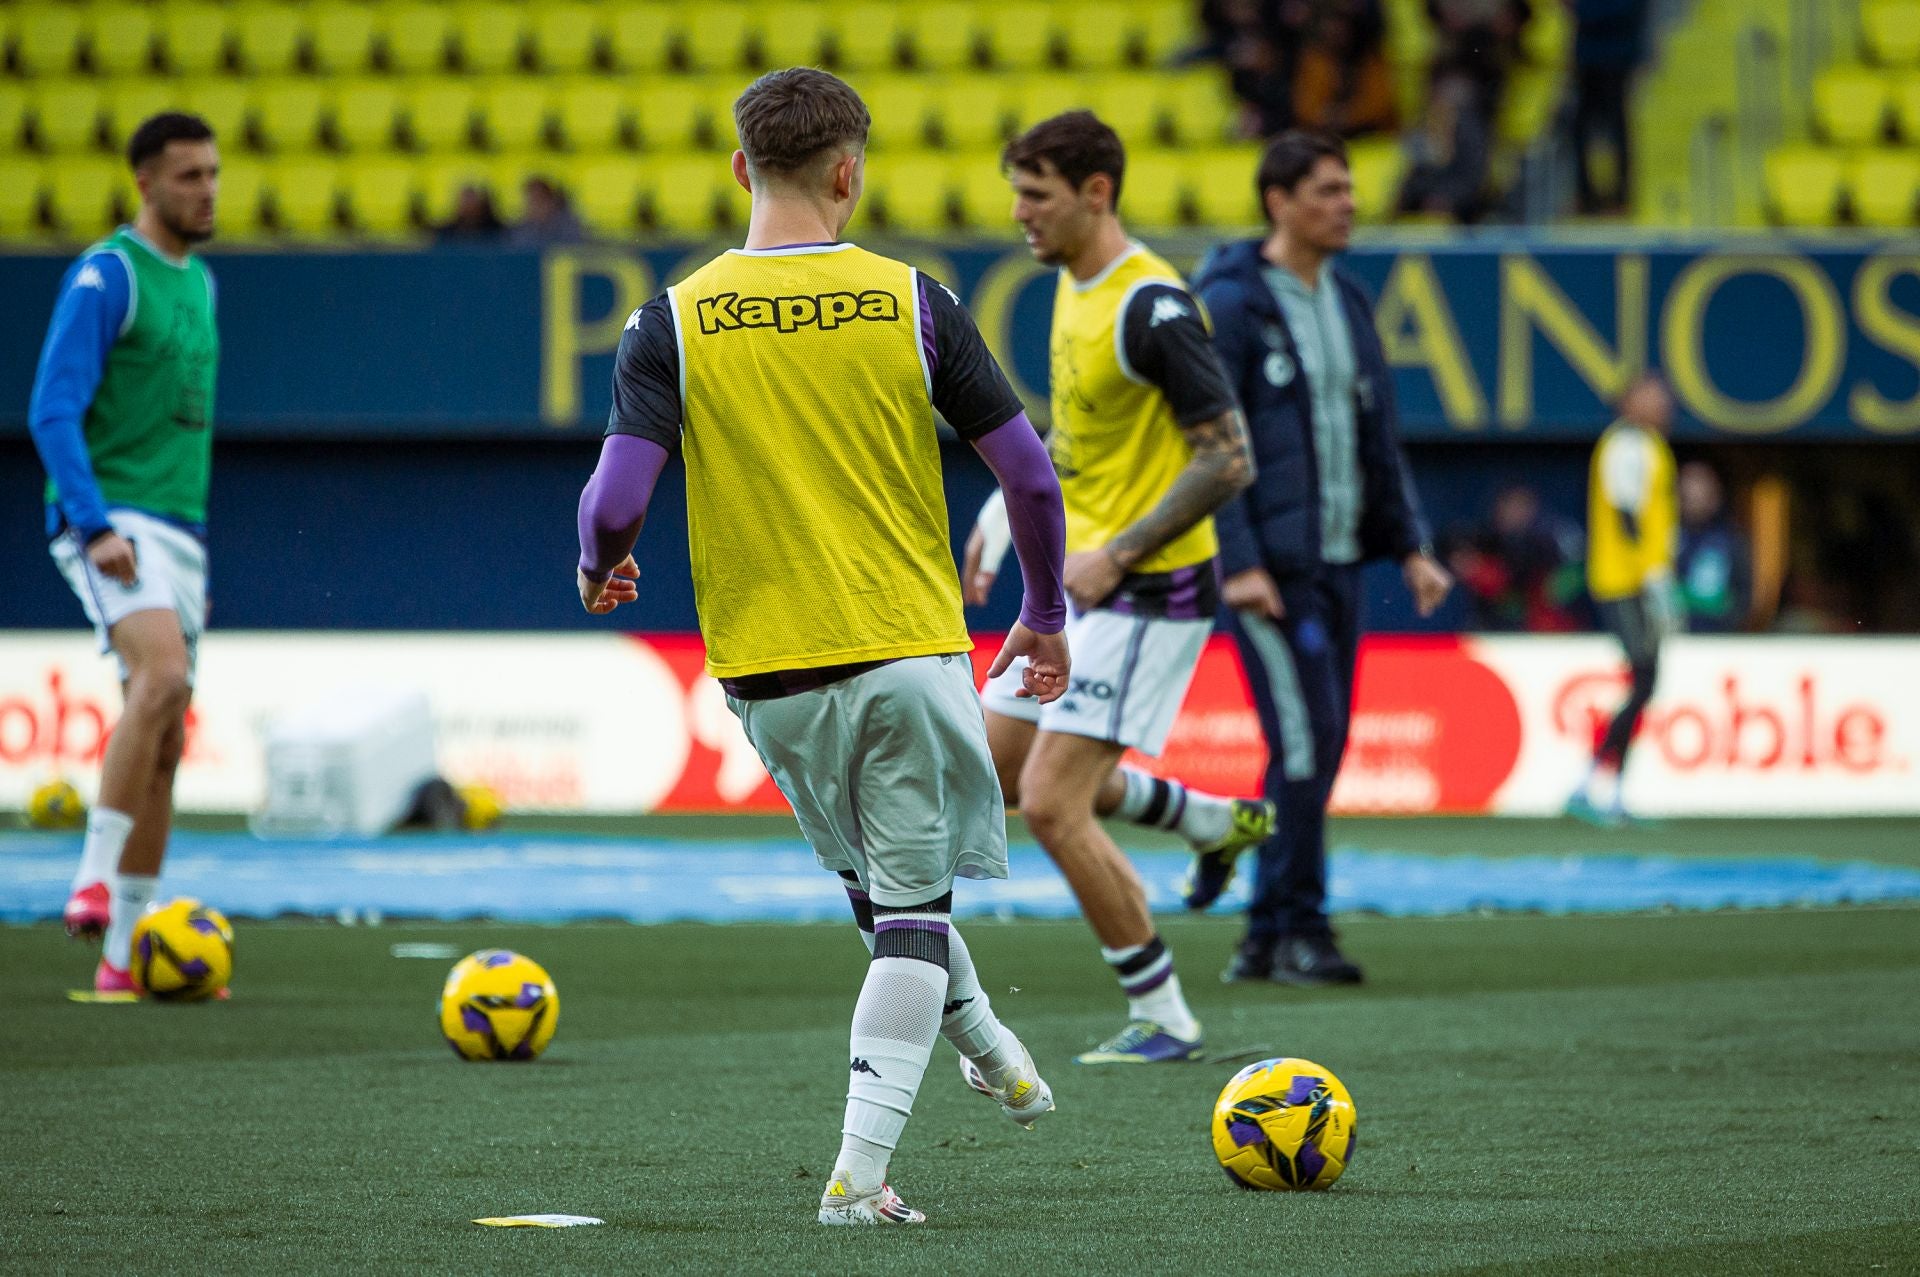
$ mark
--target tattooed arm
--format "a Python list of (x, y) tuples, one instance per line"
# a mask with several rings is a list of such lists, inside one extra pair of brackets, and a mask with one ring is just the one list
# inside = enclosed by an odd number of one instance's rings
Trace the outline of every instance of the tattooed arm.
[(1255, 481), (1255, 467), (1244, 416), (1236, 406), (1217, 416), (1184, 428), (1184, 434), (1194, 454), (1158, 504), (1147, 514), (1119, 534), (1104, 549), (1124, 572), (1177, 538)]

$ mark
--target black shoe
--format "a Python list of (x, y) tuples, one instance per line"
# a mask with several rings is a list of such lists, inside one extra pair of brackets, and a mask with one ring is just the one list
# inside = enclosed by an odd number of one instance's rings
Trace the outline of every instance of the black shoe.
[(1205, 847), (1197, 847), (1183, 887), (1183, 900), (1188, 910), (1201, 911), (1217, 901), (1231, 883), (1238, 858), (1243, 851), (1264, 841), (1273, 835), (1277, 821), (1277, 809), (1271, 801), (1257, 799), (1234, 799), (1231, 804), (1231, 823), (1227, 835), (1220, 841)]
[(1251, 946), (1244, 944), (1237, 948), (1230, 966), (1220, 975), (1223, 983), (1267, 982), (1273, 979), (1274, 957), (1272, 947), (1265, 945)]
[(1271, 965), (1271, 979), (1277, 982), (1303, 986), (1363, 983), (1363, 971), (1339, 952), (1331, 935), (1298, 935), (1282, 940)]

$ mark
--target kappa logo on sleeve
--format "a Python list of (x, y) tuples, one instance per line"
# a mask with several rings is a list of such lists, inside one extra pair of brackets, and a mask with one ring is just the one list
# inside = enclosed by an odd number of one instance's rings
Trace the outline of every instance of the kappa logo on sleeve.
[(774, 297), (742, 296), (733, 292), (697, 300), (696, 306), (700, 332), (708, 335), (739, 330), (771, 328), (780, 333), (792, 333), (808, 327), (829, 331), (856, 321), (898, 321), (900, 313), (898, 298), (884, 290), (869, 290), (858, 293), (844, 292)]

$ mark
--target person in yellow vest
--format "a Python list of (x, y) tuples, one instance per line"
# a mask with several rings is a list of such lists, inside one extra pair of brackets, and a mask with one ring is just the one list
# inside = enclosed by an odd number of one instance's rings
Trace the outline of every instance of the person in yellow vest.
[[(1074, 675), (1066, 695), (1043, 706), (1019, 695), (1017, 666), (989, 681), (982, 695), (1002, 786), (1073, 890), (1128, 1003), (1129, 1023), (1079, 1059), (1085, 1065), (1192, 1060), (1202, 1050), (1202, 1029), (1185, 1000), (1171, 955), (1153, 924), (1142, 879), (1097, 819), (1103, 814), (1180, 831), (1191, 842), (1231, 854), (1270, 835), (1276, 815), (1270, 802), (1216, 797), (1118, 764), (1129, 747), (1156, 755), (1164, 745), (1207, 639), (1219, 601), (1212, 513), (1253, 481), (1254, 467), (1244, 419), (1211, 343), (1204, 316), (1177, 272), (1155, 253), (1128, 238), (1117, 215), (1126, 161), (1119, 136), (1090, 112), (1074, 111), (1040, 122), (1010, 144), (1002, 156), (1015, 192), (1014, 214), (1036, 259), (1058, 270), (1050, 341), (1051, 451), (1065, 501)], [(963, 574), (979, 602), (980, 576), (992, 572), (982, 528), (969, 541)]]
[(1655, 689), (1662, 639), (1682, 626), (1674, 577), (1678, 535), (1675, 461), (1667, 440), (1673, 411), (1672, 396), (1660, 375), (1647, 372), (1630, 385), (1619, 406), (1619, 418), (1602, 433), (1590, 465), (1587, 575), (1589, 591), (1605, 625), (1621, 642), (1629, 663), (1631, 689), (1597, 746), (1589, 773), (1568, 804), (1569, 814), (1601, 824), (1621, 824), (1626, 818), (1621, 777), (1640, 719)]
[(753, 197), (746, 239), (631, 315), (617, 353), (612, 412), (598, 467), (581, 498), (578, 585), (583, 607), (598, 616), (639, 598), (632, 550), (657, 479), (674, 449), (684, 457), (692, 574), (708, 666), (824, 867), (840, 872), (872, 960), (854, 1012), (842, 1144), (818, 1211), (823, 1225), (913, 1224), (926, 1219), (889, 1188), (886, 1175), (937, 1037), (959, 1050), (967, 1080), (1023, 1127), (1053, 1108), (1051, 1093), (1022, 1042), (999, 1023), (951, 915), (954, 879), (1006, 877), (1005, 815), (966, 652), (971, 648), (949, 538), (935, 410), (986, 459), (1005, 489), (1027, 600), (993, 668), (1023, 657), (1021, 693), (1043, 703), (1063, 693), (1069, 669), (1061, 578), (1065, 513), (1044, 446), (958, 298), (911, 267), (840, 240), (862, 194), (870, 114), (854, 90), (828, 73), (799, 67), (763, 75), (736, 100), (733, 176)]

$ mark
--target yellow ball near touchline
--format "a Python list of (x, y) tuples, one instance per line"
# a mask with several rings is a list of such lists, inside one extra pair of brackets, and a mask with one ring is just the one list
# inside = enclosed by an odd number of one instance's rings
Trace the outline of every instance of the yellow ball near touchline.
[(29, 798), (26, 812), (29, 823), (35, 828), (55, 830), (71, 830), (81, 828), (86, 822), (87, 808), (84, 800), (74, 785), (62, 777), (41, 783), (33, 790)]
[(146, 913), (136, 923), (131, 945), (130, 976), (145, 994), (162, 1000), (195, 1001), (214, 997), (229, 985), (232, 972), (232, 927), (220, 912), (191, 899), (181, 897)]
[(478, 951), (457, 963), (448, 975), (438, 1003), (439, 1022), (444, 1037), (458, 1055), (471, 1061), (525, 1061), (537, 1058), (552, 1040), (561, 1006), (553, 980), (539, 964), (514, 952), (494, 949)]
[(1321, 1190), (1329, 1187), (1342, 1175), (1353, 1154), (1357, 1133), (1355, 1105), (1346, 1089), (1331, 1072), (1308, 1060), (1278, 1057), (1252, 1064), (1233, 1076), (1216, 1102), (1211, 1125), (1213, 1151), (1229, 1178), (1242, 1188), (1274, 1191)]
[(462, 824), (466, 829), (477, 831), (491, 829), (499, 823), (504, 811), (503, 803), (493, 789), (483, 784), (469, 783), (458, 787), (457, 792), (462, 801)]

